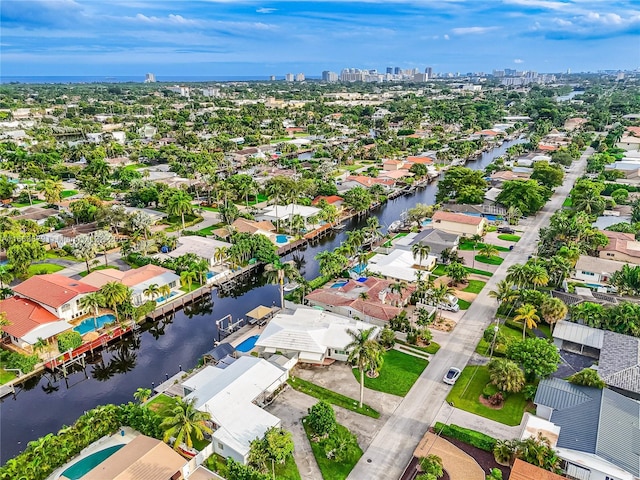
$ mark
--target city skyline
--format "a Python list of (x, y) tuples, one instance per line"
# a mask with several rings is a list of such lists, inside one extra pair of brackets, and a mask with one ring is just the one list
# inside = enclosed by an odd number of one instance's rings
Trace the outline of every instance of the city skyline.
[(303, 72), (308, 76), (317, 78), (325, 70), (338, 72), (350, 66), (381, 71), (390, 66), (404, 69), (432, 67), (434, 72), (490, 72), (495, 69), (535, 70), (540, 72), (591, 71), (610, 69), (634, 70), (639, 67), (640, 9), (633, 7), (631, 0), (503, 0), (489, 4), (464, 0), (413, 1), (401, 0), (384, 2), (371, 0), (337, 2), (317, 1), (278, 1), (268, 2), (216, 0), (152, 2), (148, 0), (97, 2), (86, 0), (5, 0), (0, 11), (3, 34), (2, 43), (2, 76), (72, 75), (141, 75), (153, 71), (157, 77), (183, 75), (278, 75)]

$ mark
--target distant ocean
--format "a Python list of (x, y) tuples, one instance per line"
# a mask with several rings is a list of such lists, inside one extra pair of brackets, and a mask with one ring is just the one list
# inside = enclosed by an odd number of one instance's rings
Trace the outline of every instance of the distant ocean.
[[(137, 76), (0, 76), (0, 84), (20, 83), (31, 84), (65, 84), (118, 83), (144, 83), (144, 75)], [(271, 76), (265, 75), (263, 76), (157, 76), (156, 78), (158, 83), (187, 83), (192, 82), (196, 83), (207, 82), (255, 81), (268, 81)], [(276, 80), (284, 80), (284, 76), (276, 76)]]

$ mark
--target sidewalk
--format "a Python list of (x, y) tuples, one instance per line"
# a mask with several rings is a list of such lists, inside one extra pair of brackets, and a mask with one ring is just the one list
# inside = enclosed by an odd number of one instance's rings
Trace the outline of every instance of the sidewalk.
[(523, 427), (526, 423), (529, 413), (524, 414), (520, 425), (516, 426), (508, 426), (498, 422), (453, 407), (444, 401), (435, 418), (434, 423), (438, 421), (445, 424), (454, 424), (466, 428), (478, 431), (497, 439), (505, 440), (509, 440), (520, 437)]

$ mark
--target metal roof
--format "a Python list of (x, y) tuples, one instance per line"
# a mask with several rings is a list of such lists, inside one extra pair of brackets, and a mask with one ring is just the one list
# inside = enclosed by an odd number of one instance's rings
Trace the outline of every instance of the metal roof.
[(604, 335), (604, 331), (598, 329), (575, 323), (562, 320), (557, 323), (553, 332), (553, 337), (559, 339), (569, 341), (577, 344), (595, 348), (598, 349), (602, 349)]
[(212, 358), (214, 362), (217, 362), (229, 355), (233, 355), (235, 348), (230, 344), (226, 342), (225, 343), (221, 343), (215, 347), (211, 350), (205, 353), (203, 356)]

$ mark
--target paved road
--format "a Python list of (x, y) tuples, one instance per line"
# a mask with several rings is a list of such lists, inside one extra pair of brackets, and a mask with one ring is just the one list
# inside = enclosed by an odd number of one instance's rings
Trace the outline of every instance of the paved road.
[(496, 288), (496, 284), (505, 278), (507, 268), (514, 263), (525, 263), (537, 244), (539, 229), (548, 225), (551, 215), (561, 208), (575, 181), (585, 170), (587, 157), (594, 152), (589, 147), (566, 175), (564, 184), (558, 188), (549, 202), (535, 217), (527, 219), (528, 227), (515, 247), (488, 282), (482, 292), (472, 304), (451, 335), (444, 339), (441, 349), (425, 370), (409, 393), (377, 435), (349, 476), (348, 480), (399, 478), (412, 456), (413, 451), (431, 424), (445, 399), (450, 389), (441, 380), (450, 366), (464, 367), (469, 360), (484, 330), (493, 320), (497, 305), (493, 299), (487, 296), (487, 292)]

